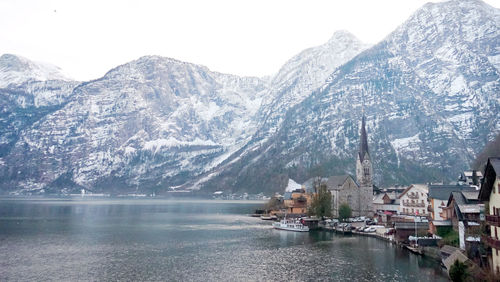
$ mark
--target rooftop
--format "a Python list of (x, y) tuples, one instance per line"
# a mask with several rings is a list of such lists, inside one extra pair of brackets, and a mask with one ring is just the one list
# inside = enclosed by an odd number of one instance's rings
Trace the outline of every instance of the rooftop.
[(480, 192), (479, 197), (482, 200), (489, 200), (489, 199), (493, 185), (495, 181), (495, 178), (499, 177), (500, 173), (500, 157), (490, 157), (488, 160), (485, 170), (484, 174), (483, 183), (482, 183)]
[(352, 178), (350, 175), (340, 175), (336, 176), (333, 176), (329, 177), (327, 183), (328, 189), (332, 189), (336, 190), (341, 188), (341, 187), (348, 179), (349, 178), (353, 179)]
[(462, 185), (429, 185), (429, 198), (433, 199), (448, 200), (452, 192), (458, 192), (462, 191), (471, 192), (475, 192), (476, 188), (474, 186)]

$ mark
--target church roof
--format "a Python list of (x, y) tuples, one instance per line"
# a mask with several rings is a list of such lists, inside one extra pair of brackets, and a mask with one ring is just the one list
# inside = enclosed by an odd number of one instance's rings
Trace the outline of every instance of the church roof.
[[(344, 183), (350, 178), (352, 179), (352, 177), (351, 176), (346, 174), (347, 175), (342, 175), (332, 176), (328, 178), (327, 185), (328, 189), (332, 190), (337, 190), (341, 189)], [(353, 181), (355, 184), (354, 180)]]
[(363, 114), (362, 121), (360, 136), (360, 143), (359, 158), (362, 163), (364, 159), (367, 154), (369, 158), (369, 156), (367, 136), (365, 125), (365, 117)]

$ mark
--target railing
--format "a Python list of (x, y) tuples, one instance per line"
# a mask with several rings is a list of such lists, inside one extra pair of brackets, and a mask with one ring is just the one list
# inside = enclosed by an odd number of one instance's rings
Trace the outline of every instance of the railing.
[(426, 207), (426, 204), (424, 203), (413, 203), (409, 202), (411, 203), (403, 203), (403, 206), (414, 207)]
[(486, 215), (486, 220), (489, 225), (500, 227), (500, 216), (494, 215)]
[(482, 235), (482, 240), (491, 247), (496, 249), (500, 249), (500, 240), (490, 237), (491, 236)]
[(419, 198), (418, 193), (417, 194), (411, 195), (412, 194), (407, 194), (408, 198), (413, 199), (418, 199)]

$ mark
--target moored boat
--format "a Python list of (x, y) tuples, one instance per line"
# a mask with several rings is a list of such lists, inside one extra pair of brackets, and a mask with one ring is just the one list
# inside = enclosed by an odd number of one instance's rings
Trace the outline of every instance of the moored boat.
[(263, 220), (277, 220), (277, 216), (275, 215), (262, 215), (259, 217)]
[(291, 231), (300, 232), (307, 232), (309, 231), (309, 227), (303, 224), (302, 220), (296, 219), (289, 219), (285, 218), (278, 222), (273, 223), (273, 228), (281, 230)]

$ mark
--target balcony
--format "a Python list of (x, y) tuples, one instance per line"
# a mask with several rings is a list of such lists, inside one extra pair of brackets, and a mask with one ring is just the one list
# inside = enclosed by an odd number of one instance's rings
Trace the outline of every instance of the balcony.
[(418, 193), (414, 194), (413, 195), (411, 194), (407, 194), (408, 198), (413, 199), (418, 199), (419, 198)]
[(495, 226), (500, 227), (500, 216), (496, 215), (486, 215), (486, 220), (487, 224), (492, 225), (490, 226)]
[(426, 204), (424, 203), (403, 203), (403, 206), (410, 207), (426, 207)]
[(482, 238), (483, 242), (484, 242), (491, 247), (496, 249), (500, 249), (500, 240), (490, 237), (491, 236), (482, 235)]

